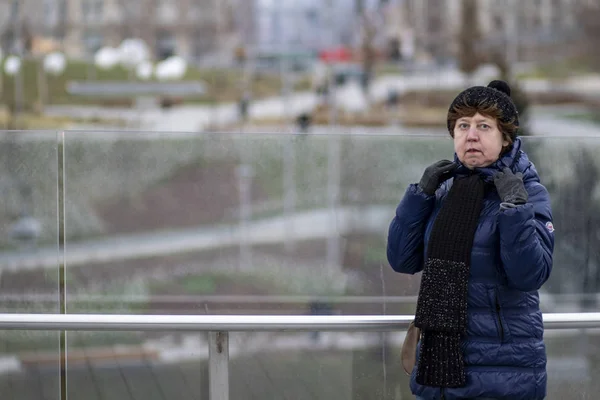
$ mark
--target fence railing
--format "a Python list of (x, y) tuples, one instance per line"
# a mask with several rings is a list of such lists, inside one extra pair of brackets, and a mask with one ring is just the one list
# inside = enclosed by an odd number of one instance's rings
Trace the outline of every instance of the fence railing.
[[(10, 330), (102, 331), (202, 331), (209, 332), (209, 391), (211, 400), (229, 400), (229, 332), (252, 331), (374, 331), (378, 332), (406, 330), (414, 317), (409, 315), (345, 316), (341, 315), (301, 316), (221, 315), (142, 315), (96, 314), (0, 314), (0, 330)], [(598, 313), (552, 313), (543, 315), (545, 329), (577, 329), (600, 328), (600, 312)]]

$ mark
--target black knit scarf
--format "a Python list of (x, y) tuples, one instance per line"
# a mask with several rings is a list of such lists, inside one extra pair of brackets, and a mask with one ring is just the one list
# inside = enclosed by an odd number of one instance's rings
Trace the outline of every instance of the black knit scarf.
[(465, 385), (466, 379), (463, 356), (460, 343), (467, 327), (467, 295), (471, 253), (473, 241), (483, 203), (484, 191), (484, 181), (477, 175), (471, 175), (467, 178), (456, 178), (434, 222), (428, 244), (427, 257), (422, 276), (415, 319), (415, 326), (419, 327), (422, 333), (419, 359), (416, 378), (417, 384), (440, 387), (460, 387)]

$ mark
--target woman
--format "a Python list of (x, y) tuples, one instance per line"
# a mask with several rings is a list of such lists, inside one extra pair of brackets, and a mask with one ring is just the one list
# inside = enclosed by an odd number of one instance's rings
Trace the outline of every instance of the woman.
[(411, 374), (411, 389), (418, 399), (543, 399), (546, 394), (546, 356), (538, 291), (551, 274), (554, 242), (551, 208), (548, 192), (540, 182), (536, 169), (521, 148), (521, 141), (516, 136), (519, 124), (517, 109), (511, 99), (509, 86), (504, 81), (493, 81), (486, 87), (472, 87), (459, 94), (449, 108), (447, 125), (454, 142), (455, 161), (442, 160), (426, 168), (419, 184), (410, 184), (389, 227), (387, 254), (391, 267), (398, 272), (412, 274), (423, 271), (414, 324), (422, 330), (417, 353), (417, 364)]

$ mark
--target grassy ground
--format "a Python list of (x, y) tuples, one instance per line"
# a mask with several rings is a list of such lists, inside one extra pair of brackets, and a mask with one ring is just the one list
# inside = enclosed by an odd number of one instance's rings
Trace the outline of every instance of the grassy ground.
[[(84, 80), (88, 79), (106, 81), (125, 81), (136, 78), (122, 67), (116, 67), (110, 70), (102, 70), (82, 62), (70, 61), (63, 75), (57, 77), (53, 76), (46, 76), (48, 104), (101, 104), (111, 106), (126, 106), (132, 104), (130, 99), (106, 99), (82, 98), (70, 96), (66, 91), (66, 82), (74, 80)], [(209, 69), (201, 70), (194, 68), (189, 68), (183, 80), (201, 80), (207, 84), (207, 93), (202, 97), (190, 100), (196, 102), (214, 102), (235, 101), (240, 98), (242, 91), (242, 71), (235, 69)], [(40, 86), (38, 76), (38, 62), (34, 60), (26, 60), (23, 64), (23, 105), (26, 110), (40, 110)], [(250, 90), (254, 97), (262, 97), (280, 94), (281, 88), (281, 82), (278, 75), (266, 75), (256, 75), (251, 84)], [(0, 103), (12, 108), (14, 104), (14, 94), (15, 82), (14, 78), (3, 73), (1, 76), (3, 85), (0, 96)], [(302, 78), (295, 87), (296, 91), (308, 88), (308, 80)]]
[(590, 122), (597, 124), (600, 124), (600, 112), (585, 112), (587, 113), (582, 113), (570, 114), (564, 115), (564, 117), (569, 119), (581, 121)]
[(98, 119), (80, 120), (64, 117), (58, 117), (43, 115), (44, 114), (29, 111), (22, 114), (15, 118), (6, 110), (0, 111), (0, 130), (38, 130), (36, 131), (44, 130), (67, 129), (75, 123), (90, 123), (109, 124), (112, 126), (117, 127), (124, 126), (122, 121), (112, 120), (102, 120)]
[(375, 76), (379, 76), (391, 74), (401, 74), (403, 71), (401, 67), (400, 66), (393, 63), (379, 63), (374, 67), (374, 72)]
[(581, 74), (585, 74), (593, 72), (589, 65), (585, 62), (581, 60), (574, 59), (572, 60), (566, 60), (558, 62), (541, 64), (524, 73), (517, 74), (517, 79), (541, 79), (562, 80)]

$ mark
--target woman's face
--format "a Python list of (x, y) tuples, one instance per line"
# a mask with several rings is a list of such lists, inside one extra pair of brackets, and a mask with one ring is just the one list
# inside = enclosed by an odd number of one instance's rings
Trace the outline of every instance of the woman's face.
[(454, 145), (455, 151), (460, 161), (469, 169), (485, 167), (490, 165), (498, 160), (503, 147), (509, 144), (504, 138), (499, 129), (495, 119), (477, 113), (471, 117), (463, 117), (457, 120), (454, 129)]

